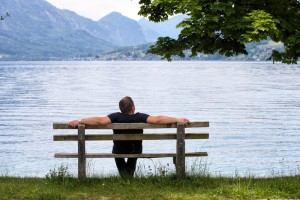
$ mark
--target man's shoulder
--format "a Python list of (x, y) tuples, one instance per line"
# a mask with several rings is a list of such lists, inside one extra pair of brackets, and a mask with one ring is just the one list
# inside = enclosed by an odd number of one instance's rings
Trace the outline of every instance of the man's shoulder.
[(108, 114), (110, 115), (120, 115), (122, 113), (120, 112), (114, 112), (112, 113)]
[(147, 115), (149, 114), (138, 112), (134, 113), (137, 115)]
[(145, 113), (142, 113), (138, 112), (133, 115), (138, 116), (148, 117), (149, 115)]
[(138, 122), (142, 122), (147, 123), (147, 120), (149, 116), (148, 114), (142, 113), (137, 112), (136, 114), (135, 112), (135, 117), (134, 117)]
[(114, 118), (120, 116), (122, 114), (119, 112), (115, 112), (108, 115), (109, 118)]
[(138, 112), (131, 115), (122, 114), (121, 112), (115, 112), (117, 113), (112, 113), (108, 115), (112, 123), (139, 123), (143, 122), (146, 123), (149, 116), (148, 114)]

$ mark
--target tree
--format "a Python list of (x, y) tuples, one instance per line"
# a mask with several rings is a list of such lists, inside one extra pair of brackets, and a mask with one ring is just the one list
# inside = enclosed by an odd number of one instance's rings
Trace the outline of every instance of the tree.
[(167, 20), (171, 16), (179, 14), (183, 14), (187, 17), (176, 27), (182, 29), (177, 39), (166, 37), (160, 37), (154, 45), (150, 46), (148, 53), (160, 55), (170, 61), (172, 55), (185, 56), (184, 50), (191, 50), (191, 56), (195, 56), (199, 53), (210, 54), (217, 53), (228, 56), (240, 54), (247, 54), (245, 44), (252, 42), (257, 42), (269, 38), (276, 42), (282, 42), (284, 46), (284, 51), (280, 52), (274, 50), (270, 58), (274, 61), (279, 61), (285, 63), (296, 63), (300, 55), (300, 0), (183, 0), (139, 0), (140, 8), (139, 14), (154, 22), (159, 22)]

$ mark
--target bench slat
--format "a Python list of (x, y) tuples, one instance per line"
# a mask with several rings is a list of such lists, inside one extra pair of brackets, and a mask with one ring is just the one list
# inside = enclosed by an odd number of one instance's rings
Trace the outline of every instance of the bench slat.
[[(172, 157), (176, 157), (176, 153), (151, 153), (133, 154), (121, 154), (103, 153), (86, 153), (86, 158), (155, 158)], [(78, 153), (55, 153), (55, 158), (78, 158)], [(208, 153), (206, 152), (193, 152), (189, 153), (185, 153), (185, 157), (193, 157), (204, 156), (208, 156)]]
[[(177, 128), (177, 123), (169, 124), (158, 124), (138, 123), (110, 123), (112, 124), (97, 126), (92, 126), (86, 125), (85, 128), (88, 129), (145, 129), (164, 128)], [(192, 122), (188, 124), (185, 126), (186, 128), (201, 127), (209, 127), (209, 122), (207, 121), (203, 121), (201, 122)], [(77, 129), (70, 126), (66, 123), (55, 122), (54, 124), (53, 122), (53, 129)]]
[[(86, 141), (90, 140), (162, 140), (175, 139), (177, 138), (177, 134), (171, 133), (173, 134), (167, 133), (163, 134), (89, 134), (85, 135), (85, 139)], [(71, 134), (73, 135), (54, 135), (53, 138), (54, 141), (77, 141), (78, 139), (78, 135), (77, 135)], [(189, 133), (185, 134), (185, 139), (208, 139), (209, 137), (209, 133), (203, 133)]]

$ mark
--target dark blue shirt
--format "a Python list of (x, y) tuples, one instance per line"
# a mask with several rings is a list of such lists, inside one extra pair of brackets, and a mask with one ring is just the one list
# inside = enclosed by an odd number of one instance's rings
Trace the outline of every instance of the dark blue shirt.
[[(125, 154), (136, 153), (142, 153), (142, 141), (138, 140), (139, 141), (122, 141), (114, 140), (113, 153)], [(136, 113), (131, 115), (127, 115), (120, 112), (116, 112), (118, 113), (113, 113), (107, 116), (110, 118), (110, 119), (112, 123), (147, 123), (147, 119), (149, 115), (142, 113)], [(143, 129), (115, 129), (113, 130), (114, 134), (143, 134)]]

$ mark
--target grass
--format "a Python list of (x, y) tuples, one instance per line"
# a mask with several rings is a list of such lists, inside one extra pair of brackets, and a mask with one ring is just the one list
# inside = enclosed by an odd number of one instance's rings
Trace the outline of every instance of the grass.
[(113, 176), (105, 178), (88, 178), (83, 181), (79, 181), (68, 173), (67, 168), (62, 166), (59, 169), (50, 171), (45, 178), (27, 178), (0, 176), (0, 199), (22, 199), (40, 199), (44, 200), (67, 199), (76, 199), (102, 200), (119, 199), (140, 199), (144, 200), (151, 199), (186, 199), (190, 200), (195, 199), (300, 199), (300, 175), (285, 176), (265, 178), (245, 177), (230, 177), (203, 175), (192, 175), (180, 180), (170, 173), (166, 175), (161, 175), (139, 176), (135, 178), (125, 179)]

